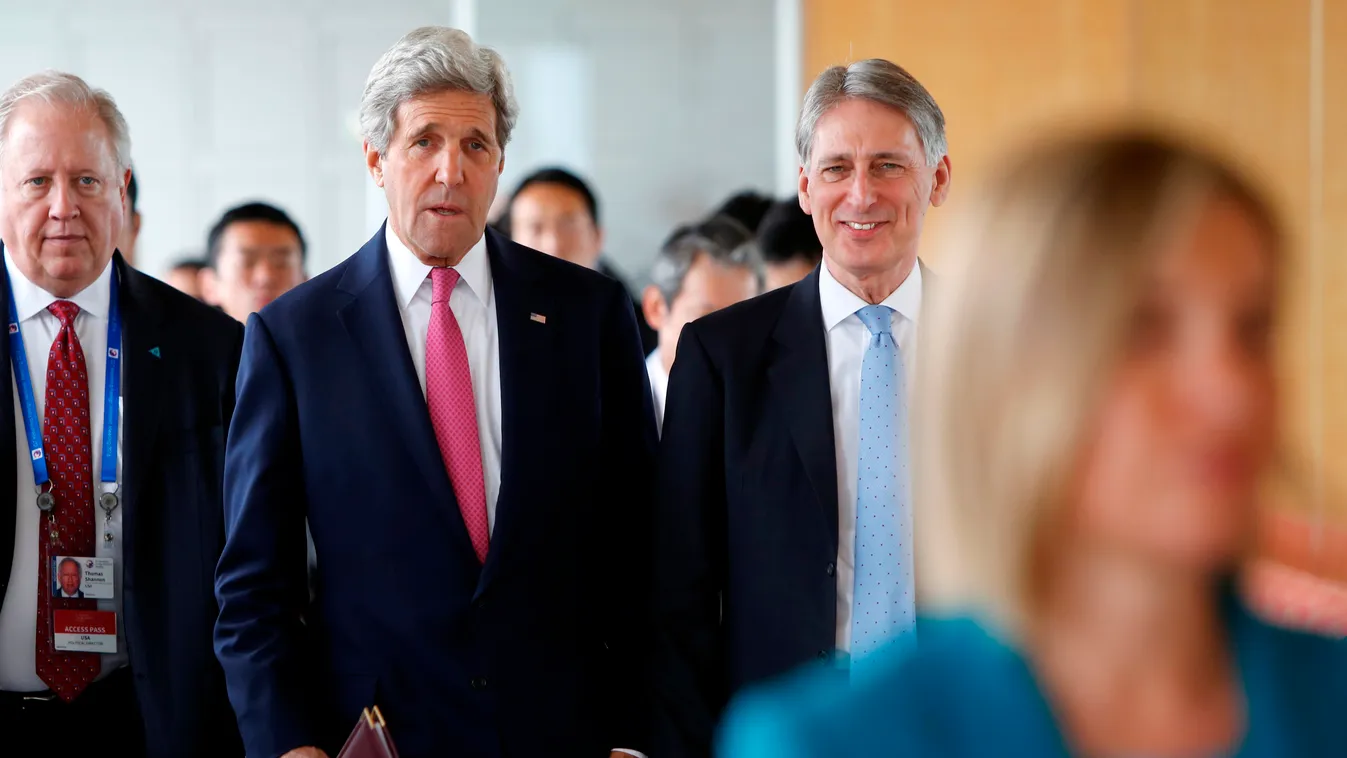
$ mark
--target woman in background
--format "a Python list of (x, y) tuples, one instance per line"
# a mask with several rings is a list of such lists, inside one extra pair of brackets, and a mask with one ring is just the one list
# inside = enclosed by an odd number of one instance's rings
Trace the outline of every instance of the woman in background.
[(1079, 756), (1130, 758), (1347, 755), (1347, 649), (1332, 641), (1270, 626), (1253, 617), (1232, 593), (1233, 577), (1252, 542), (1260, 483), (1273, 461), (1278, 418), (1272, 335), (1284, 262), (1277, 222), (1260, 194), (1220, 161), (1161, 137), (1115, 133), (1054, 144), (1021, 157), (994, 180), (959, 229), (963, 235), (940, 261), (947, 264), (918, 367), (916, 460), (918, 569), (924, 612), (944, 619), (919, 624), (916, 648), (894, 649), (844, 689), (810, 674), (744, 698), (728, 718), (721, 751), (732, 758), (832, 756)]

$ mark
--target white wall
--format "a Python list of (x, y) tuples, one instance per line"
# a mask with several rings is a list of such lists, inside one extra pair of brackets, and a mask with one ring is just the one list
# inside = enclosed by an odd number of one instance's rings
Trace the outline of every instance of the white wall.
[(515, 142), (508, 148), (501, 192), (510, 192), (522, 175), (544, 164), (560, 163), (576, 170), (592, 182), (598, 194), (607, 235), (607, 255), (640, 282), (661, 240), (678, 224), (701, 216), (739, 188), (771, 190), (776, 182), (775, 115), (775, 0), (478, 0), (476, 38), (500, 50), (512, 68), (522, 111)]
[(380, 201), (364, 170), (354, 119), (365, 80), (378, 55), (409, 29), (428, 23), (454, 24), (457, 15), (470, 14), (477, 39), (500, 49), (514, 72), (523, 111), (515, 143), (508, 148), (504, 193), (526, 169), (561, 161), (593, 179), (601, 196), (612, 258), (629, 271), (642, 275), (659, 241), (677, 223), (698, 216), (738, 187), (772, 188), (776, 176), (773, 0), (475, 0), (323, 0), (240, 0), (211, 4), (158, 0), (47, 2), (0, 0), (0, 88), (48, 66), (72, 71), (111, 91), (129, 120), (144, 223), (137, 265), (156, 275), (182, 253), (200, 251), (207, 229), (226, 207), (251, 199), (271, 200), (293, 214), (310, 240), (310, 273), (317, 273), (350, 255), (367, 238)]
[(119, 0), (115, 2), (39, 3), (28, 0), (0, 0), (0, 88), (44, 67), (71, 71), (112, 92), (129, 121), (143, 220), (137, 266), (156, 275), (181, 254), (201, 251), (207, 230), (226, 207), (255, 198), (277, 203), (295, 217), (310, 242), (309, 272), (321, 271), (354, 252), (367, 236), (364, 210), (367, 179), (353, 121), (366, 77), (376, 58), (406, 31), (424, 23), (452, 23), (450, 4), (442, 0), (381, 0), (377, 13), (363, 0), (233, 0), (226, 4), (183, 3), (172, 0)]

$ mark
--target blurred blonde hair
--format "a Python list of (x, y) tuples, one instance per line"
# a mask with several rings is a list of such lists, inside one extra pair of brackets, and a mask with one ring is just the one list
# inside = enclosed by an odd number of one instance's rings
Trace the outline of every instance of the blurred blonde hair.
[(918, 577), (923, 605), (932, 611), (976, 610), (1012, 636), (1020, 629), (1035, 596), (1035, 567), (1045, 526), (1062, 507), (1066, 487), (1081, 450), (1083, 434), (1104, 383), (1118, 362), (1133, 314), (1159, 255), (1183, 235), (1204, 205), (1218, 198), (1237, 202), (1266, 233), (1271, 250), (1280, 249), (1280, 228), (1270, 205), (1226, 162), (1182, 141), (1147, 131), (1112, 131), (1054, 141), (1022, 153), (993, 176), (952, 227), (954, 235), (941, 257), (943, 271), (923, 322), (914, 411), (914, 444)]

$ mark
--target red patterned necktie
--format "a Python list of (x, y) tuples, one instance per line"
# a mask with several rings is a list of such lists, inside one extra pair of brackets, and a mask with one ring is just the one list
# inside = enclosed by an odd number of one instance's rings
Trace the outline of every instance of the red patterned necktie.
[(450, 268), (432, 268), (432, 312), (428, 328), (426, 358), (427, 400), (432, 423), (444, 462), (466, 526), (479, 561), (485, 563), (489, 542), (489, 528), (476, 409), (465, 343), (458, 323), (450, 307), (450, 296), (459, 278), (458, 272)]
[(56, 301), (47, 308), (60, 320), (60, 330), (49, 352), (42, 441), (56, 505), (40, 522), (39, 600), (36, 643), (36, 666), (39, 677), (66, 703), (80, 694), (97, 677), (101, 667), (99, 654), (62, 652), (54, 650), (53, 610), (97, 610), (96, 600), (55, 598), (50, 570), (52, 556), (93, 556), (95, 551), (95, 521), (93, 492), (88, 375), (85, 357), (73, 324), (80, 308), (69, 301)]

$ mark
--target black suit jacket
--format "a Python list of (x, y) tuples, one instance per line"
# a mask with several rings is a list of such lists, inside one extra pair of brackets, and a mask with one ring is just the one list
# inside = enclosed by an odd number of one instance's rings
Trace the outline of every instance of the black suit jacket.
[[(221, 669), (211, 652), (211, 633), (218, 608), (212, 590), (213, 571), (223, 545), (222, 486), (226, 430), (234, 408), (234, 384), (243, 338), (243, 326), (127, 265), (119, 254), (114, 256), (123, 317), (123, 480), (121, 484), (123, 529), (122, 602), (125, 639), (150, 757), (241, 756), (242, 748), (227, 698)], [(13, 395), (13, 379), (8, 340), (0, 340), (4, 369), (0, 385), (0, 439), (0, 492), (14, 491), (18, 456)], [(0, 505), (0, 603), (6, 594), (13, 554), (16, 507), (35, 507), (31, 501)], [(7, 268), (0, 264), (0, 312), (7, 312), (9, 292)]]
[(727, 700), (744, 686), (783, 673), (806, 662), (830, 659), (836, 643), (836, 562), (838, 551), (838, 490), (828, 360), (817, 269), (802, 281), (706, 316), (683, 328), (669, 386), (656, 492), (655, 623), (656, 755), (665, 758), (710, 755), (713, 732)]
[(658, 347), (658, 333), (651, 328), (644, 316), (641, 293), (632, 289), (617, 269), (601, 258), (598, 263), (598, 271), (621, 284), (631, 299), (633, 306), (641, 339), (643, 354), (647, 356)]
[[(216, 641), (250, 757), (271, 758), (300, 745), (319, 745), (333, 755), (365, 707), (378, 704), (403, 757), (606, 756), (613, 747), (647, 751), (648, 700), (642, 697), (650, 528), (648, 496), (656, 442), (652, 406), (630, 301), (620, 286), (606, 277), (486, 233), (498, 325), (502, 414), (501, 484), (488, 559), (479, 565), (448, 478), (407, 345), (382, 230), (354, 256), (269, 305), (250, 322), (239, 381), (239, 402), (228, 444), (226, 501), (230, 532), (216, 581), (221, 608)], [(306, 577), (306, 519), (316, 548), (316, 593), (311, 602)]]

